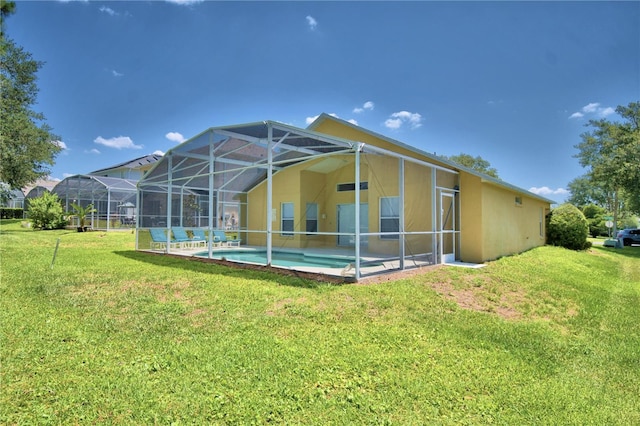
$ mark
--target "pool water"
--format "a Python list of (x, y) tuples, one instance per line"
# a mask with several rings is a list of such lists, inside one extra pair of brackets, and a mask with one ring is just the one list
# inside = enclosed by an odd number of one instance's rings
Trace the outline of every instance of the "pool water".
[[(355, 262), (354, 258), (342, 256), (315, 255), (311, 255), (303, 253), (293, 252), (272, 251), (272, 265), (284, 267), (298, 267), (303, 266), (307, 267), (330, 268), (344, 268), (351, 263)], [(214, 251), (213, 258), (219, 260), (223, 259), (233, 261), (266, 265), (267, 261), (267, 255), (266, 251), (236, 251), (226, 250), (224, 251)], [(204, 257), (208, 257), (208, 252), (204, 251), (195, 254), (195, 256)]]

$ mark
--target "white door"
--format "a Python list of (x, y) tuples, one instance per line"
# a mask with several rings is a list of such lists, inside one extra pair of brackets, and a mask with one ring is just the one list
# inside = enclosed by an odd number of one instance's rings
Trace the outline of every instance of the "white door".
[[(355, 234), (355, 217), (356, 211), (355, 204), (339, 204), (337, 207), (337, 233)], [(362, 203), (360, 206), (360, 233), (368, 233), (368, 204)], [(338, 246), (355, 246), (355, 235), (338, 235)], [(366, 245), (368, 240), (367, 236), (360, 236), (361, 245)]]

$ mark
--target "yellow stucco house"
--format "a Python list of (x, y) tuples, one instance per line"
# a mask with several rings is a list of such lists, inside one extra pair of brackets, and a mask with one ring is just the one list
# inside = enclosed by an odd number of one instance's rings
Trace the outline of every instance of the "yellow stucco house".
[[(196, 255), (360, 278), (367, 275), (419, 266), (457, 261), (479, 263), (539, 246), (545, 243), (545, 218), (552, 201), (334, 117), (322, 114), (306, 130), (270, 121), (209, 129), (168, 152), (137, 185), (140, 209), (138, 249), (163, 248), (164, 252), (183, 251), (190, 245), (172, 241), (174, 228), (202, 229), (212, 236), (219, 230), (241, 242), (240, 247), (232, 248), (211, 237)], [(150, 241), (146, 229), (164, 228), (166, 245)]]

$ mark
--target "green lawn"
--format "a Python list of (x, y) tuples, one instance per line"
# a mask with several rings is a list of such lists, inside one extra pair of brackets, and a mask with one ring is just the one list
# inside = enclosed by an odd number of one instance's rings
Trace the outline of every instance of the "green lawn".
[[(483, 269), (435, 268), (402, 280), (371, 284), (333, 285), (134, 251), (134, 236), (129, 232), (32, 231), (20, 227), (19, 221), (2, 221), (0, 231), (1, 280), (0, 287), (0, 424), (267, 424), (577, 424), (640, 424), (640, 248), (613, 249), (596, 246), (586, 253), (546, 247), (493, 262)], [(57, 238), (61, 241), (53, 269), (51, 265)]]

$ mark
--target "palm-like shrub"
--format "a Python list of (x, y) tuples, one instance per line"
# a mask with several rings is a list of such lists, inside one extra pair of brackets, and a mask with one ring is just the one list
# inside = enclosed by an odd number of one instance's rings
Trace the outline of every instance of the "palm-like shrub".
[(589, 224), (583, 213), (576, 206), (566, 203), (552, 210), (547, 217), (547, 244), (559, 246), (574, 250), (583, 250), (588, 248), (592, 245), (587, 240), (589, 229)]

